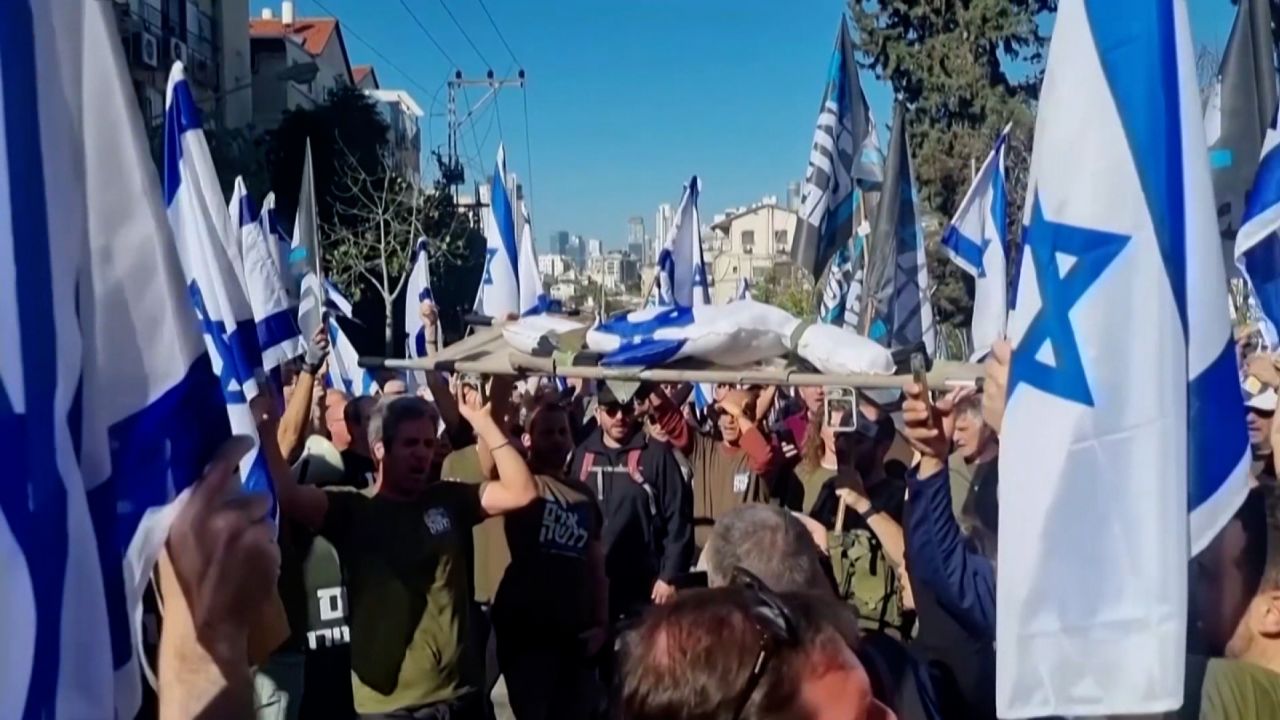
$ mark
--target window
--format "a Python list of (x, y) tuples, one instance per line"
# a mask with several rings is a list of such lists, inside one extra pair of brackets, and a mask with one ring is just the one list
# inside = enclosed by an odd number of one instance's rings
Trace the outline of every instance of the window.
[(773, 251), (776, 253), (784, 253), (789, 250), (788, 235), (787, 230), (775, 230), (773, 234)]
[(743, 231), (740, 237), (740, 241), (743, 254), (753, 254), (754, 250), (754, 241), (755, 243), (754, 231)]

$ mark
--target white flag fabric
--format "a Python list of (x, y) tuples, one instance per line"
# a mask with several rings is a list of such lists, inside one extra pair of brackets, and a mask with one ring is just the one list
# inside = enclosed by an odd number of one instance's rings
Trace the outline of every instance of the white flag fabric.
[[(341, 390), (352, 397), (374, 394), (377, 389), (373, 374), (358, 365), (359, 354), (336, 320), (333, 313), (326, 318), (326, 326), (330, 337), (331, 349), (328, 361), (328, 376), (327, 381), (330, 387)], [(352, 310), (351, 303), (332, 282), (325, 280), (324, 285), (327, 307), (335, 311), (337, 315), (350, 318)]]
[[(289, 259), (293, 277), (303, 278), (309, 273), (321, 280), (325, 278), (322, 267), (319, 228), (315, 199), (314, 176), (310, 140), (308, 139), (306, 147)], [(316, 284), (303, 282), (300, 287), (299, 314), (299, 325), (304, 337), (312, 337), (323, 323), (322, 309), (324, 296)]]
[(700, 237), (701, 229), (698, 206), (700, 187), (699, 179), (695, 174), (685, 187), (674, 222), (658, 258), (657, 277), (658, 307), (691, 307), (711, 304), (708, 280)]
[(428, 301), (435, 302), (432, 292), (429, 259), (428, 242), (425, 237), (419, 239), (416, 246), (413, 264), (406, 282), (405, 305), (404, 310), (406, 341), (406, 358), (426, 358), (429, 353), (425, 329), (420, 312), (421, 303)]
[(1176, 709), (1183, 703), (1188, 551), (1199, 552), (1224, 525), (1246, 495), (1248, 451), (1235, 348), (1225, 304), (1226, 287), (1187, 16), (1184, 0), (1070, 0), (1060, 3), (1042, 86), (1024, 221), (1027, 228), (1016, 306), (1008, 322), (1014, 348), (1000, 454), (1000, 552), (997, 588), (997, 714), (1003, 718), (1148, 714)]
[(548, 298), (544, 290), (532, 233), (530, 219), (527, 207), (522, 199), (520, 203), (521, 233), (518, 261), (518, 279), (520, 299), (520, 312), (522, 316), (546, 311), (548, 307)]
[(1280, 132), (1274, 122), (1264, 140), (1262, 155), (1251, 191), (1247, 195), (1243, 221), (1235, 242), (1235, 261), (1251, 287), (1250, 301), (1262, 312), (1256, 314), (1266, 348), (1280, 348), (1280, 338), (1277, 333), (1277, 324), (1280, 320), (1280, 225)]
[(122, 558), (144, 516), (192, 483), (229, 432), (221, 395), (192, 314), (160, 201), (160, 190), (126, 67), (112, 5), (71, 0), (17, 0), (0, 4), (0, 337), (0, 449), (11, 471), (0, 487), (0, 612), (6, 620), (5, 642), (0, 644), (0, 717), (134, 717), (142, 699), (128, 600), (148, 580), (149, 569), (128, 576)]
[(261, 231), (268, 242), (267, 247), (278, 269), (278, 273), (293, 304), (297, 304), (298, 284), (290, 270), (288, 260), (291, 249), (291, 241), (279, 223), (274, 192), (270, 192), (263, 200), (260, 217)]
[(750, 286), (750, 281), (744, 277), (739, 278), (737, 287), (735, 291), (734, 300), (752, 299), (752, 296)]
[(493, 317), (503, 317), (509, 314), (521, 314), (521, 300), (517, 270), (518, 253), (515, 218), (512, 197), (507, 184), (505, 148), (500, 144), (490, 187), (490, 206), (484, 216), (484, 231), (487, 241), (485, 264), (476, 304), (476, 312)]
[[(193, 98), (181, 63), (173, 64), (167, 89), (165, 191), (169, 218), (196, 317), (204, 329), (205, 341), (215, 372), (219, 376), (232, 432), (257, 439), (257, 425), (248, 403), (261, 392), (256, 374), (264, 368), (253, 311), (237, 271), (243, 264), (220, 187), (202, 127), (200, 111)], [(265, 459), (256, 447), (240, 463), (242, 486), (249, 491), (274, 495)]]
[(242, 280), (251, 306), (264, 368), (278, 385), (282, 365), (305, 352), (305, 346), (279, 268), (277, 259), (271, 255), (271, 246), (275, 243), (264, 235), (262, 219), (258, 215), (242, 178), (236, 179), (229, 208), (233, 221), (233, 232), (237, 234), (243, 263)]
[(1007, 202), (1005, 178), (1005, 145), (1009, 130), (1007, 126), (997, 140), (994, 148), (985, 161), (942, 238), (941, 244), (954, 263), (975, 278), (974, 302), (971, 329), (974, 352), (972, 358), (976, 362), (986, 356), (995, 341), (1005, 336), (1008, 311), (1007, 242)]

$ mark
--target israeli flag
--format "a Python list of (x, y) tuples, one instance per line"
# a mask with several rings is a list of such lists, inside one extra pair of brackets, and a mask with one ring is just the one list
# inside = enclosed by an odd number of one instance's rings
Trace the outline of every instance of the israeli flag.
[(243, 282), (251, 306), (264, 368), (279, 388), (282, 365), (305, 352), (305, 346), (280, 271), (277, 258), (272, 256), (271, 247), (275, 243), (264, 235), (262, 218), (258, 215), (242, 178), (236, 178), (229, 209), (234, 222), (233, 230), (238, 236), (243, 265)]
[(490, 187), (490, 206), (484, 216), (484, 231), (487, 241), (485, 263), (476, 305), (476, 312), (493, 317), (503, 317), (507, 314), (521, 314), (521, 299), (517, 270), (517, 260), (518, 256), (515, 219), (512, 197), (506, 182), (507, 172), (504, 146), (500, 145)]
[(522, 316), (548, 311), (549, 299), (545, 292), (537, 258), (529, 214), (526, 205), (522, 199), (519, 204), (521, 223), (521, 238), (518, 256), (518, 280), (520, 300), (520, 313)]
[(1183, 704), (1188, 551), (1201, 551), (1230, 518), (1247, 493), (1248, 450), (1235, 349), (1224, 299), (1227, 291), (1196, 79), (1193, 47), (1184, 0), (1070, 0), (1060, 3), (1042, 87), (1024, 221), (1026, 232), (1018, 302), (1008, 321), (1014, 349), (1001, 445), (1000, 552), (997, 598), (997, 713), (1001, 718), (1150, 714), (1176, 709)]
[(750, 286), (750, 280), (744, 277), (739, 278), (737, 287), (735, 291), (734, 300), (752, 299), (752, 296)]
[(983, 164), (942, 238), (942, 246), (954, 263), (975, 278), (974, 303), (971, 330), (975, 362), (987, 355), (993, 343), (1005, 336), (1008, 307), (1008, 281), (1006, 269), (1008, 250), (1006, 221), (1007, 203), (1005, 177), (1005, 144), (1011, 127), (1007, 126), (997, 140), (995, 146)]
[(270, 192), (263, 200), (260, 217), (260, 222), (263, 235), (266, 239), (269, 252), (278, 269), (278, 275), (282, 280), (293, 305), (297, 306), (298, 283), (291, 271), (288, 260), (291, 249), (291, 240), (280, 224), (277, 212), (274, 192)]
[[(198, 478), (217, 446), (229, 436), (226, 412), (188, 301), (124, 57), (111, 4), (65, 0), (16, 0), (0, 4), (0, 338), (0, 450), (10, 471), (0, 486), (0, 616), (5, 617), (5, 641), (0, 644), (0, 718), (135, 717), (141, 701), (138, 660), (132, 641), (140, 626), (131, 623), (130, 600), (139, 600), (151, 570), (140, 556), (125, 564), (125, 549), (138, 544), (141, 522)], [(161, 523), (151, 550), (158, 552), (168, 528)]]
[(700, 238), (701, 228), (698, 207), (700, 188), (699, 179), (695, 174), (685, 187), (674, 221), (657, 260), (656, 307), (691, 307), (711, 304), (707, 272)]
[[(237, 271), (243, 264), (242, 255), (220, 187), (202, 127), (200, 110), (195, 102), (181, 63), (175, 63), (169, 77), (166, 108), (164, 190), (171, 224), (192, 305), (204, 331), (206, 346), (220, 382), (232, 431), (257, 439), (257, 426), (248, 403), (262, 391), (255, 375), (264, 367), (253, 310)], [(266, 460), (256, 448), (242, 460), (240, 468), (243, 487), (250, 492), (273, 494)]]
[(1280, 347), (1276, 323), (1280, 315), (1280, 221), (1280, 131), (1274, 122), (1266, 136), (1258, 169), (1253, 186), (1247, 196), (1243, 221), (1235, 242), (1235, 261), (1252, 289), (1251, 296), (1262, 311), (1257, 321), (1267, 348)]
[(373, 374), (359, 366), (359, 354), (335, 318), (334, 314), (351, 318), (352, 304), (331, 281), (325, 280), (323, 284), (326, 295), (326, 306), (335, 312), (327, 314), (325, 319), (331, 345), (331, 349), (328, 361), (328, 373), (327, 382), (330, 387), (341, 390), (352, 397), (374, 394), (377, 389)]
[[(318, 281), (325, 279), (322, 262), (313, 165), (310, 141), (308, 138), (306, 146), (296, 212), (288, 259), (291, 277), (304, 279), (300, 284), (298, 310), (299, 326), (305, 337), (310, 338), (319, 330), (323, 323), (323, 303), (324, 295)], [(312, 276), (308, 283), (305, 278)]]

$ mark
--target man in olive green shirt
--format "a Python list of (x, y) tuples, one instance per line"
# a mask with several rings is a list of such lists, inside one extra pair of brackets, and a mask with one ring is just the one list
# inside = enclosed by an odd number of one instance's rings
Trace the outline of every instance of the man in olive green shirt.
[(528, 505), (538, 494), (528, 467), (487, 412), (475, 407), (459, 408), (481, 441), (491, 447), (500, 480), (476, 485), (428, 481), (436, 442), (436, 426), (430, 406), (417, 397), (400, 397), (382, 401), (368, 423), (369, 442), (376, 468), (374, 487), (364, 492), (322, 490), (283, 481), (278, 489), (282, 511), (326, 537), (338, 551), (347, 577), (352, 653), (352, 681), (356, 710), (364, 718), (425, 717), (469, 720), (480, 715), (480, 699), (461, 666), (470, 621), (469, 544), (471, 529), (486, 517), (508, 513)]

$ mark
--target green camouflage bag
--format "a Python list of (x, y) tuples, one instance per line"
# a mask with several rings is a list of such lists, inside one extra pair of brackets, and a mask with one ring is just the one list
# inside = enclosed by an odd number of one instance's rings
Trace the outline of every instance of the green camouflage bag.
[(884, 553), (881, 544), (873, 533), (866, 529), (854, 529), (844, 533), (828, 532), (828, 546), (839, 597), (857, 610), (860, 628), (866, 631), (881, 631), (905, 640), (909, 631), (909, 624), (905, 617), (900, 596), (896, 571)]

